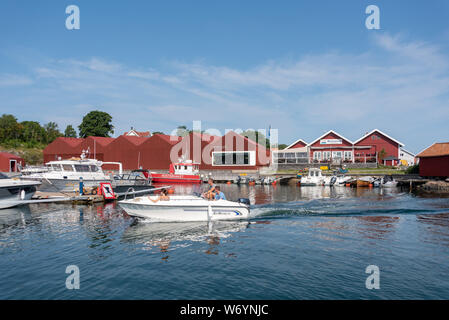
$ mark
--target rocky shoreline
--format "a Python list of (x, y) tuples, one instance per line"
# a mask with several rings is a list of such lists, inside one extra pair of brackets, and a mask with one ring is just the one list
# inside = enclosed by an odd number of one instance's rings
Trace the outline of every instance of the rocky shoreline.
[(441, 181), (429, 181), (424, 184), (417, 187), (417, 190), (422, 192), (431, 193), (445, 194), (449, 194), (449, 182)]

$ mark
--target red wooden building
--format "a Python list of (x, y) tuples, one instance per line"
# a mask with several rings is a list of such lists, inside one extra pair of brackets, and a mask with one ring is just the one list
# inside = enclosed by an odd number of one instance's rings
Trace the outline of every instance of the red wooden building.
[(444, 143), (435, 143), (417, 155), (419, 159), (419, 172), (420, 176), (425, 177), (440, 177), (445, 178), (449, 177), (449, 142)]
[(16, 155), (10, 153), (4, 152), (0, 152), (0, 172), (18, 172), (20, 168), (25, 166), (25, 163), (24, 159)]
[[(400, 158), (400, 150), (404, 145), (404, 144), (389, 136), (378, 129), (374, 129), (353, 143), (357, 147), (365, 146), (363, 147), (369, 147), (367, 148), (356, 151), (355, 157), (365, 157), (372, 158), (377, 156), (377, 160), (381, 163), (388, 166), (394, 166), (399, 164)], [(382, 155), (382, 150), (384, 150), (383, 159), (379, 159)]]

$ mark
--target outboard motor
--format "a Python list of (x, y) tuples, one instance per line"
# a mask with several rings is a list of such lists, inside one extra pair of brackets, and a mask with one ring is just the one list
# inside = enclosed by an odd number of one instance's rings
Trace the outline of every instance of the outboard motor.
[(336, 176), (335, 176), (333, 176), (330, 181), (330, 186), (334, 186), (335, 182), (336, 184), (337, 178)]
[(238, 203), (240, 203), (250, 206), (250, 200), (247, 198), (239, 198), (238, 201)]

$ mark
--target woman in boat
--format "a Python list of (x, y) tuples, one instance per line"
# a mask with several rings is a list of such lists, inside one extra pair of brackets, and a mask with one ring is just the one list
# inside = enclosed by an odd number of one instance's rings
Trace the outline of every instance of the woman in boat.
[(147, 198), (150, 200), (154, 203), (158, 202), (159, 201), (166, 201), (170, 200), (170, 196), (169, 198), (168, 193), (166, 189), (164, 187), (161, 191), (161, 192), (158, 198), (154, 200), (149, 197)]

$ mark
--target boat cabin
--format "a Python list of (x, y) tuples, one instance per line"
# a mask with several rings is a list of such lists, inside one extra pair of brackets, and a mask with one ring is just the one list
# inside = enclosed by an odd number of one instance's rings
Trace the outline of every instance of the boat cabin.
[(311, 177), (322, 177), (322, 170), (317, 168), (310, 168), (308, 172), (308, 176)]
[(199, 164), (196, 164), (188, 162), (185, 162), (181, 163), (176, 163), (170, 164), (169, 171), (170, 174), (178, 174), (191, 175), (195, 175), (199, 173)]
[(55, 171), (74, 172), (97, 172), (101, 171), (99, 167), (98, 166), (94, 164), (72, 163), (68, 162), (66, 162), (52, 163), (52, 162), (45, 164), (49, 171)]

